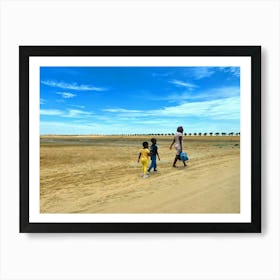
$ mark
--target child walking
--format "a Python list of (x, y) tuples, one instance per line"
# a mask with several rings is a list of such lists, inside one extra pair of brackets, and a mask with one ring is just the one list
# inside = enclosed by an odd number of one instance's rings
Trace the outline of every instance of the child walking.
[(158, 152), (158, 148), (156, 144), (156, 142), (157, 142), (155, 138), (152, 138), (151, 140), (152, 144), (150, 148), (151, 163), (148, 169), (148, 173), (150, 172), (152, 168), (153, 168), (156, 173), (157, 171), (157, 167), (156, 158), (157, 156), (159, 161), (160, 159)]
[(148, 161), (150, 154), (150, 152), (148, 148), (148, 142), (143, 142), (143, 147), (140, 151), (138, 159), (138, 164), (141, 158), (141, 162), (143, 171), (143, 178), (147, 178), (148, 176), (147, 172), (148, 166)]

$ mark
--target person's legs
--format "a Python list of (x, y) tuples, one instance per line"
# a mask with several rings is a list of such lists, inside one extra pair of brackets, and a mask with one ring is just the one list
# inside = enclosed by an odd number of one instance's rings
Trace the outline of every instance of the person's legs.
[(145, 165), (143, 160), (142, 162), (141, 160), (142, 167), (143, 175), (145, 175), (145, 170), (144, 165)]
[(154, 163), (153, 156), (151, 158), (151, 162), (149, 168), (148, 167), (148, 172), (150, 172), (150, 170), (154, 167)]
[(177, 150), (177, 152), (175, 156), (174, 162), (173, 163), (173, 167), (176, 167), (176, 163), (177, 161), (180, 157), (180, 150)]
[(156, 169), (156, 158), (157, 157), (153, 156), (151, 158), (151, 163), (149, 169), (148, 167), (148, 172), (150, 172), (153, 167), (155, 171)]
[(154, 171), (157, 171), (157, 168), (156, 157), (154, 157)]
[(142, 163), (144, 176), (147, 175), (148, 165), (148, 161), (147, 160), (143, 160)]
[(147, 172), (148, 174), (147, 169), (148, 171), (148, 161), (147, 159), (144, 163), (144, 167), (143, 165), (144, 169), (143, 172), (144, 170), (144, 174), (143, 178), (147, 178), (148, 176)]
[(176, 155), (173, 163), (173, 167), (176, 167), (177, 157), (177, 155)]

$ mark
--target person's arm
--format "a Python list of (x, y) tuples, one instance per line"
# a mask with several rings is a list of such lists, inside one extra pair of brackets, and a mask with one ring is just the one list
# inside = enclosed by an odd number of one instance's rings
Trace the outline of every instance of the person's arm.
[(175, 138), (174, 138), (170, 146), (170, 150), (171, 150), (173, 145), (175, 142)]
[(138, 161), (137, 160), (138, 164), (141, 156), (141, 151), (139, 154)]
[(158, 157), (159, 161), (160, 159), (160, 157), (158, 151), (156, 152), (158, 153), (156, 153)]

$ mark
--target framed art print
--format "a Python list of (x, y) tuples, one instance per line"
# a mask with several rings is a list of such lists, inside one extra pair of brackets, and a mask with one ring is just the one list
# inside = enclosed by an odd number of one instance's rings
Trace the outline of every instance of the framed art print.
[(125, 232), (129, 233), (230, 232), (261, 232), (261, 46), (19, 46), (20, 108), (20, 232)]

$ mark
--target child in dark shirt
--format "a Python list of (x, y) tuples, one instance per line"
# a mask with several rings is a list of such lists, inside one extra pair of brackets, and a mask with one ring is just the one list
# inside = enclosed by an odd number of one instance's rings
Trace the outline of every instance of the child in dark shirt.
[(156, 144), (156, 142), (157, 142), (155, 138), (152, 138), (151, 140), (152, 144), (150, 148), (151, 163), (148, 169), (148, 172), (150, 172), (153, 167), (155, 172), (157, 171), (157, 167), (156, 158), (157, 156), (160, 161), (160, 158), (158, 152), (158, 148)]

